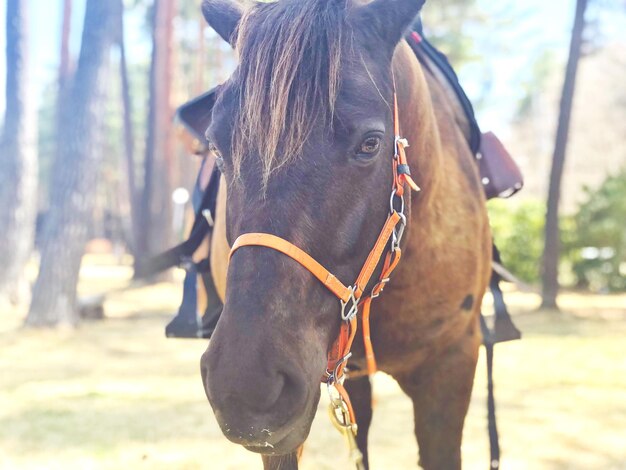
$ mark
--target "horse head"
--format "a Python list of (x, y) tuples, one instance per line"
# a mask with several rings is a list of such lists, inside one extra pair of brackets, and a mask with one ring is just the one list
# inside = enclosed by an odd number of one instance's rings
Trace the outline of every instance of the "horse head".
[[(343, 0), (283, 0), (272, 3), (259, 3), (244, 12), (236, 4), (222, 0), (205, 0), (202, 10), (209, 24), (237, 50), (238, 68), (219, 90), (207, 136), (218, 156), (218, 161), (228, 184), (227, 237), (231, 245), (242, 233), (261, 232), (276, 235), (301, 248), (347, 285), (356, 278), (388, 215), (394, 150), (392, 58), (396, 47), (424, 1), (415, 0), (378, 0), (365, 4)], [(201, 363), (203, 383), (221, 429), (230, 440), (258, 453), (282, 455), (294, 451), (307, 437), (320, 396), (320, 379), (325, 371), (328, 352), (340, 329), (340, 303), (308, 270), (280, 252), (263, 247), (245, 246), (233, 253), (228, 270), (226, 296), (222, 316)]]

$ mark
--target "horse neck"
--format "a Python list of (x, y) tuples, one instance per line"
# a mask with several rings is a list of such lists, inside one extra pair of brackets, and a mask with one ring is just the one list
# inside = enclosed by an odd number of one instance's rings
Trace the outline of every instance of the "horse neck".
[(410, 146), (407, 150), (407, 156), (413, 178), (421, 189), (419, 195), (420, 203), (427, 203), (439, 190), (443, 178), (442, 151), (442, 145), (439, 129), (428, 82), (420, 64), (408, 44), (402, 43), (398, 47), (394, 56), (393, 66), (397, 92), (401, 133), (408, 139)]
[(457, 221), (467, 218), (468, 224), (480, 214), (484, 214), (484, 195), (476, 164), (460, 125), (464, 117), (436, 78), (424, 71), (408, 44), (404, 43), (397, 49), (394, 59), (394, 71), (396, 78), (401, 130), (410, 143), (407, 156), (413, 178), (422, 190), (411, 194), (411, 219), (415, 222), (408, 238), (420, 239), (421, 250), (436, 249), (439, 238), (455, 236), (455, 226), (440, 216), (451, 208), (456, 208)]

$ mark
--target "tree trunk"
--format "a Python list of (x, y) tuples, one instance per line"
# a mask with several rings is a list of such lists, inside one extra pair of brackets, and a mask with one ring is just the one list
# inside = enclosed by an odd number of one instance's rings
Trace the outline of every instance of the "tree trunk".
[(129, 203), (130, 208), (131, 228), (132, 235), (131, 240), (131, 252), (137, 257), (137, 250), (140, 233), (140, 226), (138, 200), (138, 195), (136, 186), (134, 140), (134, 132), (132, 116), (132, 103), (131, 98), (126, 55), (124, 25), (123, 23), (124, 11), (123, 1), (119, 0), (120, 4), (120, 9), (118, 31), (119, 36), (118, 40), (120, 51), (120, 73), (122, 94), (123, 116), (124, 141)]
[(71, 76), (71, 62), (69, 48), (69, 44), (71, 28), (72, 4), (72, 0), (63, 0), (63, 15), (61, 37), (61, 43), (59, 69), (59, 103), (63, 103), (63, 92), (66, 91), (70, 76)]
[(70, 42), (71, 26), (72, 8), (73, 4), (72, 0), (63, 0), (63, 6), (61, 32), (61, 39), (59, 55), (58, 82), (57, 86), (56, 111), (55, 134), (56, 138), (54, 152), (54, 160), (61, 160), (65, 144), (59, 137), (62, 133), (65, 125), (64, 120), (63, 110), (68, 98), (68, 89), (73, 71), (72, 60), (70, 54)]
[(584, 18), (588, 0), (577, 0), (575, 17), (561, 98), (557, 130), (550, 177), (545, 228), (545, 241), (543, 257), (542, 286), (542, 308), (557, 308), (557, 296), (559, 288), (558, 277), (558, 270), (560, 253), (559, 216), (559, 204), (562, 176), (564, 167), (577, 72), (581, 51), (582, 38), (584, 29)]
[(173, 151), (172, 128), (173, 110), (170, 102), (171, 88), (172, 53), (172, 23), (174, 15), (174, 0), (155, 0), (153, 24), (153, 46), (150, 76), (150, 91), (146, 150), (144, 162), (144, 182), (140, 206), (141, 224), (136, 263), (140, 264), (142, 259), (149, 254), (154, 254), (169, 248), (172, 239), (171, 204), (171, 176), (173, 169)]
[(32, 326), (52, 326), (60, 324), (75, 324), (78, 319), (76, 308), (76, 291), (81, 259), (88, 234), (87, 227), (93, 206), (98, 165), (101, 156), (100, 150), (101, 129), (99, 125), (102, 108), (103, 78), (111, 45), (115, 38), (118, 2), (87, 0), (80, 55), (75, 75), (68, 89), (66, 104), (63, 108), (63, 124), (57, 137), (61, 145), (61, 151), (53, 164), (49, 214), (45, 223), (40, 267), (26, 324)]
[(194, 86), (194, 94), (199, 95), (206, 91), (205, 86), (205, 80), (204, 75), (206, 67), (205, 60), (206, 51), (205, 42), (206, 21), (202, 16), (198, 22), (198, 50), (196, 54), (196, 74)]
[(37, 205), (36, 185), (37, 169), (36, 109), (32, 97), (33, 93), (29, 86), (29, 80), (27, 64), (27, 0), (8, 0), (6, 14), (6, 63), (7, 67), (6, 92), (6, 106), (3, 132), (0, 138), (0, 256), (3, 265), (0, 271), (0, 297), (5, 297), (14, 302), (22, 300), (27, 294), (28, 289), (24, 269), (32, 252)]

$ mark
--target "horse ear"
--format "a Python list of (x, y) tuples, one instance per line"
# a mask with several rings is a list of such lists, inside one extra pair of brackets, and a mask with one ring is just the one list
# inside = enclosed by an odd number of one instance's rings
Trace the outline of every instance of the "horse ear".
[(236, 33), (237, 27), (242, 16), (242, 8), (235, 0), (204, 0), (202, 4), (202, 12), (207, 22), (211, 27), (216, 32), (227, 42), (234, 46), (236, 40)]
[[(426, 0), (376, 0), (357, 8), (355, 22), (358, 28), (366, 31), (374, 29), (376, 41), (382, 40), (393, 49), (403, 37), (406, 31), (414, 21), (420, 11)], [(377, 47), (380, 47), (380, 42), (378, 42)]]

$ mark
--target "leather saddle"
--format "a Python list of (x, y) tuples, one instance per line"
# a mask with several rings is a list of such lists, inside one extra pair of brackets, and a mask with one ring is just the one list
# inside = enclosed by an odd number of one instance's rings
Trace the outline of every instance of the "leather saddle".
[(523, 176), (518, 166), (497, 136), (491, 132), (481, 134), (479, 152), (475, 155), (478, 162), (480, 175), (487, 199), (499, 197), (502, 198), (508, 198), (523, 188)]
[(481, 179), (487, 199), (498, 197), (505, 198), (510, 197), (523, 187), (523, 177), (519, 168), (500, 140), (491, 132), (481, 133), (470, 101), (460, 84), (457, 75), (444, 54), (439, 51), (422, 36), (421, 23), (418, 19), (413, 31), (408, 34), (406, 38), (410, 46), (427, 73), (441, 86), (449, 98), (455, 114), (456, 121), (466, 138), (469, 147), (476, 158)]

